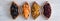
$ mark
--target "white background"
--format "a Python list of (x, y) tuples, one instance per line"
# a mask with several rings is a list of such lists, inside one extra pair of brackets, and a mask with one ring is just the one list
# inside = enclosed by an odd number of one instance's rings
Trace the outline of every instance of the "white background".
[(18, 4), (19, 2), (19, 4), (21, 7), (24, 1), (25, 3), (25, 1), (29, 3), (31, 7), (32, 2), (35, 1), (40, 5), (42, 6), (42, 4), (44, 1), (48, 1), (50, 3), (52, 10), (51, 16), (48, 20), (44, 18), (45, 17), (41, 15), (35, 20), (31, 17), (31, 14), (27, 20), (25, 19), (24, 18), (22, 15), (20, 15), (14, 20), (12, 18), (10, 14), (10, 10), (11, 2), (14, 1), (14, 0), (0, 0), (0, 21), (56, 21), (60, 21), (60, 0), (15, 0)]

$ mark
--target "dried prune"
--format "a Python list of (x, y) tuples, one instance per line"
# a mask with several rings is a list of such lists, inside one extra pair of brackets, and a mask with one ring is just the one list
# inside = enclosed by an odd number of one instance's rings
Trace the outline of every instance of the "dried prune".
[(22, 7), (22, 11), (23, 15), (26, 19), (29, 17), (30, 10), (30, 7), (28, 3), (26, 1)]
[(14, 2), (12, 2), (12, 4), (10, 8), (10, 12), (13, 19), (14, 19), (19, 15), (18, 12), (18, 7), (16, 3)]
[(31, 9), (31, 13), (34, 20), (35, 19), (40, 15), (39, 8), (40, 10), (40, 7), (35, 1), (32, 5)]
[(44, 16), (48, 18), (51, 16), (51, 7), (49, 3), (47, 2), (46, 1), (43, 7), (44, 11)]

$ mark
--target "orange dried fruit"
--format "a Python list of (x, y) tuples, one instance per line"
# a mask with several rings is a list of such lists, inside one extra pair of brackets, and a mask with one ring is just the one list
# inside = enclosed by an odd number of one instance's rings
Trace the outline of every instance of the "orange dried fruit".
[(30, 11), (30, 7), (28, 3), (26, 1), (22, 7), (23, 16), (27, 19), (29, 17)]

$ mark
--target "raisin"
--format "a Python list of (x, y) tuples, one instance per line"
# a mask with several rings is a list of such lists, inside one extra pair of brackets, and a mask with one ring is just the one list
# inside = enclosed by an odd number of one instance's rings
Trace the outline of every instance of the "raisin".
[(12, 2), (11, 9), (10, 7), (11, 13), (11, 15), (14, 20), (18, 15), (18, 5), (17, 7), (16, 3)]
[(23, 11), (22, 10), (23, 16), (27, 19), (29, 17), (30, 9), (30, 7), (28, 3), (26, 1), (22, 7)]
[(32, 5), (31, 9), (31, 13), (34, 20), (35, 19), (40, 15), (39, 8), (40, 10), (40, 7), (35, 1)]
[(48, 18), (51, 16), (51, 7), (49, 3), (47, 2), (46, 1), (43, 7), (44, 9), (44, 16)]

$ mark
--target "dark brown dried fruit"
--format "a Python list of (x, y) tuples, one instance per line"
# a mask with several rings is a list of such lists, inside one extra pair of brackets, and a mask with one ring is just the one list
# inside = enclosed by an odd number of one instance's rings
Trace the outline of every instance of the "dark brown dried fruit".
[(18, 7), (16, 3), (14, 2), (12, 2), (12, 4), (10, 8), (11, 15), (14, 20), (19, 14), (18, 13)]
[(32, 17), (35, 19), (40, 15), (39, 8), (40, 10), (40, 6), (35, 2), (34, 2), (31, 8)]
[(46, 1), (43, 7), (44, 9), (44, 17), (45, 15), (48, 19), (51, 15), (51, 7), (49, 3), (47, 2)]
[(26, 1), (22, 7), (23, 16), (27, 19), (29, 17), (30, 11), (30, 7), (28, 3)]

